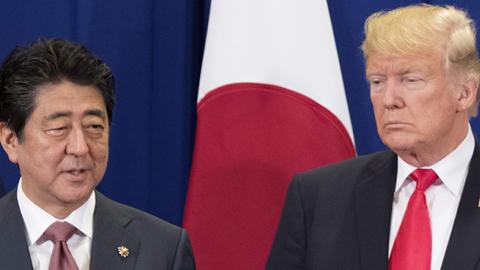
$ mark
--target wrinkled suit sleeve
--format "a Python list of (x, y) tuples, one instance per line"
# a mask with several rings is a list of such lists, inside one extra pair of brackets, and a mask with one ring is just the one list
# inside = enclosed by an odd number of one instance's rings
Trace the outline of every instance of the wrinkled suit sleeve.
[(283, 210), (280, 221), (266, 265), (266, 270), (299, 270), (304, 269), (304, 265), (306, 241), (306, 228), (304, 204), (302, 202), (302, 196), (299, 181), (300, 176), (296, 176), (291, 183), (288, 190)]
[(193, 252), (191, 244), (188, 236), (185, 230), (183, 228), (180, 236), (173, 265), (172, 269), (175, 270), (194, 270), (195, 268), (195, 264)]

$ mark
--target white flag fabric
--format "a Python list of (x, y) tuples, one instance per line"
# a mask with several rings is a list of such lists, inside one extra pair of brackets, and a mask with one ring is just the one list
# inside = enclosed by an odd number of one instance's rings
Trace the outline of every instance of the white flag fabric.
[(275, 84), (294, 90), (307, 96), (324, 106), (337, 116), (349, 133), (352, 139), (353, 135), (333, 33), (326, 1), (318, 0), (304, 0), (300, 1), (288, 0), (224, 0), (218, 1), (212, 0), (211, 7), (208, 32), (204, 55), (198, 98), (199, 101), (211, 90), (226, 84), (237, 82), (257, 82)]
[(263, 269), (281, 212), (285, 194), (292, 176), (301, 171), (354, 156), (353, 134), (326, 0), (212, 0), (198, 97), (197, 124), (194, 153), (183, 224), (190, 234), (196, 258), (198, 269)]

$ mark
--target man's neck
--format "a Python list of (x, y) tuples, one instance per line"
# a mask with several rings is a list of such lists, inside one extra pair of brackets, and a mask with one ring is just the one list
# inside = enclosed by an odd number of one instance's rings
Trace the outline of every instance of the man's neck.
[(395, 151), (400, 158), (407, 163), (413, 166), (418, 168), (423, 167), (427, 167), (431, 166), (444, 158), (455, 150), (461, 144), (466, 140), (467, 136), (471, 130), (467, 122), (464, 128), (448, 141), (444, 142), (437, 143), (434, 145), (425, 145), (412, 149), (405, 150)]

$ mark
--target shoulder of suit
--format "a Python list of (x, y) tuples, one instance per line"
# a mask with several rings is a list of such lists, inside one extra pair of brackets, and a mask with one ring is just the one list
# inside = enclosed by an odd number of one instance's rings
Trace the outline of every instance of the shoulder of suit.
[(320, 179), (330, 179), (336, 183), (349, 182), (354, 178), (361, 177), (365, 174), (367, 175), (376, 170), (380, 170), (384, 167), (393, 163), (391, 162), (396, 162), (396, 156), (391, 150), (386, 150), (384, 151), (378, 152), (353, 158), (322, 166), (300, 173), (295, 177), (296, 181), (311, 182), (316, 182)]
[(0, 220), (5, 219), (3, 218), (8, 218), (12, 213), (17, 212), (19, 213), (19, 209), (17, 199), (17, 189), (15, 188), (0, 198)]
[(132, 230), (139, 230), (156, 231), (163, 234), (171, 234), (178, 237), (183, 229), (160, 218), (130, 206), (115, 201), (96, 191), (96, 211), (108, 211), (109, 215), (119, 223), (124, 223), (124, 226)]

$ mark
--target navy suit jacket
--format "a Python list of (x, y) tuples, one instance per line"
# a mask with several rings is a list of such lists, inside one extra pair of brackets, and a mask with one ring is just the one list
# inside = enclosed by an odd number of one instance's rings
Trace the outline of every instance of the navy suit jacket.
[[(96, 191), (96, 203), (93, 222), (93, 234), (90, 269), (94, 270), (117, 269), (138, 269), (145, 270), (154, 269), (177, 270), (195, 269), (193, 254), (189, 240), (185, 230), (141, 211), (113, 201)], [(25, 228), (18, 204), (15, 189), (0, 199), (0, 269), (28, 270), (33, 269), (25, 235)], [(117, 249), (120, 245), (129, 248), (129, 255), (125, 258), (120, 256)]]
[[(392, 204), (397, 172), (397, 157), (392, 151), (384, 151), (316, 169), (296, 176), (289, 187), (282, 215), (266, 266), (267, 270), (295, 270), (306, 269), (347, 270), (386, 270), (388, 263), (388, 250)], [(480, 210), (479, 206), (480, 186), (480, 152), (477, 145), (471, 160), (467, 177), (442, 266), (442, 270), (465, 270), (480, 269)]]

